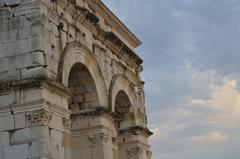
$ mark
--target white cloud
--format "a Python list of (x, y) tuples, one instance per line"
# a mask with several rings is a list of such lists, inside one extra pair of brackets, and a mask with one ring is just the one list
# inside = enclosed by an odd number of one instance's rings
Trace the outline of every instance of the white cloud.
[(206, 105), (206, 101), (202, 99), (193, 99), (192, 101), (191, 99), (191, 104), (196, 105)]
[(210, 132), (206, 134), (202, 134), (201, 136), (195, 136), (191, 138), (192, 142), (195, 143), (209, 143), (218, 144), (224, 142), (226, 142), (228, 139), (228, 134), (219, 132), (217, 131), (213, 131), (215, 132)]
[(239, 119), (240, 121), (240, 93), (237, 89), (238, 79), (231, 79), (225, 78), (222, 83), (222, 85), (211, 85), (212, 94), (211, 95), (210, 99), (192, 99), (190, 102), (191, 104), (196, 105), (202, 106), (204, 105), (209, 107), (215, 111), (215, 114), (219, 113), (219, 117), (220, 117), (224, 114), (225, 118), (223, 119), (234, 120)]
[(213, 91), (212, 98), (209, 102), (209, 104), (215, 108), (215, 109), (223, 112), (230, 113), (233, 115), (240, 115), (240, 92), (238, 92), (236, 87), (237, 85), (238, 80), (236, 79), (232, 79), (234, 80), (226, 80), (222, 86), (213, 87)]

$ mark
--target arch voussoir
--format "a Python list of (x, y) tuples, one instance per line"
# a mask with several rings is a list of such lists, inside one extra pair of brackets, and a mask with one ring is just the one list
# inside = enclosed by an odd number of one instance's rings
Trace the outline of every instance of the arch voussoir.
[(129, 99), (131, 104), (131, 106), (133, 106), (137, 105), (137, 96), (133, 86), (132, 85), (131, 81), (127, 79), (124, 75), (118, 74), (113, 77), (111, 82), (109, 91), (109, 95), (108, 100), (109, 98), (109, 104), (111, 108), (112, 111), (115, 112), (115, 102), (117, 94), (121, 91), (125, 92)]
[(86, 67), (90, 73), (96, 86), (97, 92), (99, 99), (99, 103), (101, 107), (107, 107), (108, 103), (107, 102), (107, 93), (105, 83), (100, 69), (94, 54), (85, 46), (79, 42), (73, 42), (66, 47), (63, 55), (62, 70), (61, 76), (62, 82), (64, 86), (68, 87), (68, 83), (70, 71), (73, 65), (77, 63), (80, 63)]

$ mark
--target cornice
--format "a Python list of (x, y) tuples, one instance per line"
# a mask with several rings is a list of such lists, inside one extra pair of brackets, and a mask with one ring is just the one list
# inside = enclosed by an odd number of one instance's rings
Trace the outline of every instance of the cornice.
[(113, 46), (114, 44), (116, 48), (117, 46), (119, 50), (120, 53), (121, 51), (121, 58), (122, 58), (126, 61), (128, 65), (131, 65), (132, 60), (136, 60), (135, 63), (140, 64), (138, 65), (142, 64), (143, 61), (142, 60), (135, 52), (126, 45), (125, 44), (117, 35), (112, 32), (105, 32), (105, 38), (104, 36), (105, 40), (106, 40), (112, 43)]
[(65, 87), (61, 84), (46, 77), (36, 77), (32, 78), (28, 78), (19, 80), (12, 80), (0, 82), (0, 94), (5, 94), (5, 93), (14, 91), (19, 90), (25, 90), (35, 88), (41, 88), (41, 87), (49, 89), (53, 91), (58, 94), (59, 94), (68, 98), (70, 98), (72, 95), (71, 91), (67, 88)]
[(146, 135), (148, 137), (154, 134), (152, 133), (154, 132), (152, 132), (147, 128), (140, 126), (134, 126), (126, 128), (123, 129), (119, 129), (118, 131), (120, 135), (126, 132), (132, 133), (134, 134), (138, 133), (136, 132), (139, 131)]
[(108, 23), (120, 34), (135, 48), (141, 45), (141, 41), (129, 30), (109, 8), (100, 0), (86, 0), (87, 3), (93, 8), (97, 10), (102, 17), (106, 17), (105, 19), (107, 23)]

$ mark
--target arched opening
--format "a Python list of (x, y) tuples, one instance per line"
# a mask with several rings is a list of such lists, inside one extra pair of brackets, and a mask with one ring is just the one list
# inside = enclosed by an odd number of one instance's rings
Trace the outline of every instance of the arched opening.
[(130, 106), (131, 108), (131, 103), (127, 95), (124, 91), (120, 90), (122, 91), (119, 91), (116, 97), (115, 104), (115, 109), (116, 113), (119, 113), (117, 114), (122, 115), (128, 112), (129, 112)]
[(90, 109), (95, 108), (99, 106), (99, 103), (97, 91), (94, 81), (90, 73), (86, 67), (83, 64), (79, 63), (75, 63), (72, 67), (69, 74), (68, 86), (71, 91), (72, 91), (73, 95), (73, 96), (69, 101), (69, 108), (74, 114), (74, 112), (78, 112), (82, 110)]
[(121, 129), (135, 125), (135, 117), (133, 112), (131, 112), (131, 107), (132, 105), (130, 100), (127, 94), (122, 90), (121, 90), (117, 93), (115, 101), (115, 113), (119, 116), (119, 120), (116, 123), (118, 129)]
[(85, 65), (79, 62), (75, 63), (75, 65), (74, 63), (69, 72), (68, 83), (68, 88), (72, 91), (73, 97), (69, 100), (68, 105), (69, 108), (72, 112), (71, 117), (70, 117), (72, 122), (71, 133), (71, 158), (74, 159), (78, 159), (84, 156), (84, 151), (86, 151), (82, 148), (86, 147), (86, 142), (84, 142), (88, 136), (84, 135), (84, 130), (86, 130), (86, 122), (85, 118), (82, 118), (81, 114), (88, 111), (86, 110), (91, 110), (100, 106), (99, 97), (97, 91), (96, 85), (91, 73)]

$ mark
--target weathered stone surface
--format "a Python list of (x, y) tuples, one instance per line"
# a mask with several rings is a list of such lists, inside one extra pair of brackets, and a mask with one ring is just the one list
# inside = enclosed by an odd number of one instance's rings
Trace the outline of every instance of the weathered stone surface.
[(100, 1), (84, 0), (7, 0), (5, 4), (0, 0), (0, 159), (41, 159), (76, 159), (83, 158), (87, 159), (98, 158), (109, 159), (134, 158), (151, 159), (151, 152), (149, 151), (148, 138), (151, 134), (147, 127), (146, 115), (144, 101), (144, 90), (140, 75), (142, 68), (142, 60), (135, 54), (134, 49), (141, 44), (138, 38), (132, 34), (106, 6)]
[(28, 158), (29, 155), (28, 150), (28, 144), (20, 144), (22, 145), (17, 145), (7, 146), (3, 148), (3, 159), (24, 159)]

